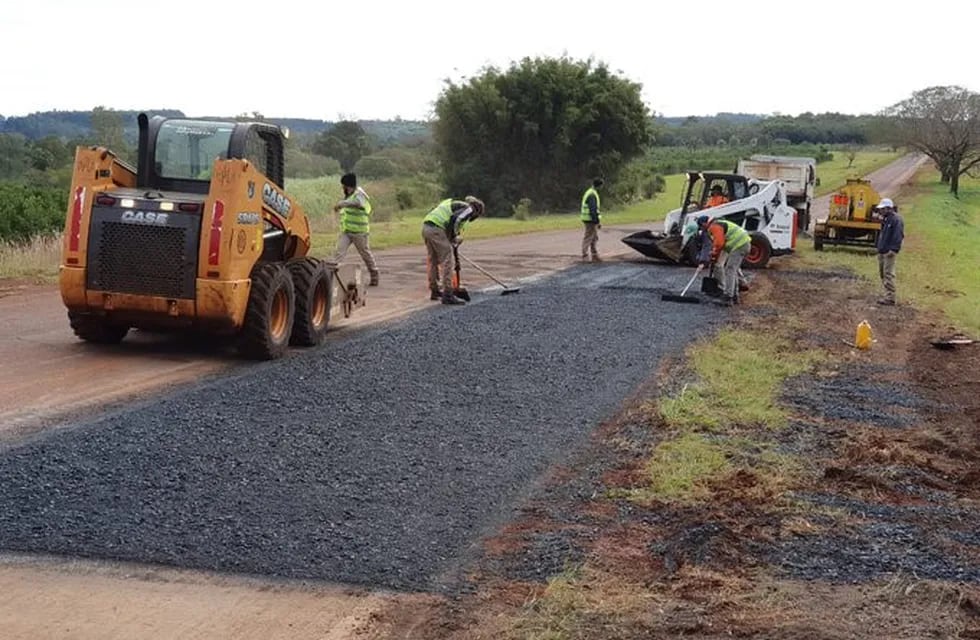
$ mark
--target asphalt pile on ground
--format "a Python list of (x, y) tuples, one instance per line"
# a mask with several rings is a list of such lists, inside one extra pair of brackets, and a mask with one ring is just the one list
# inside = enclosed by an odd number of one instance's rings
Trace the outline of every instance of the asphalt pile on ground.
[[(454, 309), (437, 305), (398, 324), (339, 337), (324, 347), (206, 381), (84, 423), (72, 425), (0, 453), (0, 549), (163, 564), (184, 567), (409, 589), (438, 589), (473, 549), (472, 544), (506, 518), (543, 471), (575, 449), (669, 353), (676, 353), (725, 315), (713, 306), (667, 304), (651, 292), (685, 275), (664, 266), (607, 264), (581, 267), (524, 289), (519, 296), (477, 295), (474, 303)], [(603, 287), (627, 279), (632, 287), (620, 290)]]

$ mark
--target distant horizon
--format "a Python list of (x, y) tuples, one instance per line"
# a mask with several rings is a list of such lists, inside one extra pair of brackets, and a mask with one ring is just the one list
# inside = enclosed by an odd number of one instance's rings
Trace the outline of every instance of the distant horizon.
[[(185, 118), (218, 118), (233, 119), (242, 113), (232, 115), (198, 114), (189, 115), (186, 110), (172, 107), (147, 109), (109, 107), (105, 105), (96, 105), (96, 107), (85, 109), (64, 109), (58, 108), (34, 111), (24, 114), (6, 114), (0, 108), (0, 119), (25, 118), (38, 115), (61, 113), (91, 113), (97, 107), (102, 107), (112, 112), (126, 113), (155, 112), (166, 112), (175, 111), (183, 113)], [(757, 117), (761, 119), (776, 117), (798, 117), (807, 112), (815, 116), (830, 114), (854, 117), (874, 116), (874, 113), (862, 113), (858, 114), (835, 111), (805, 111), (795, 114), (777, 112), (761, 113), (730, 111), (723, 110), (712, 114), (706, 113), (667, 115), (652, 113), (653, 119), (706, 118), (715, 118), (725, 116)], [(430, 119), (408, 118), (397, 115), (385, 118), (381, 117), (321, 118), (302, 116), (284, 116), (261, 113), (262, 118), (273, 120), (303, 120), (319, 122), (338, 122), (342, 120), (351, 120), (357, 122), (416, 122), (427, 123), (435, 120)]]

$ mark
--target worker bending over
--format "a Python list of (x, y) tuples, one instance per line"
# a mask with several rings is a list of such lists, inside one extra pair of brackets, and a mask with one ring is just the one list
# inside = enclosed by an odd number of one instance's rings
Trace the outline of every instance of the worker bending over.
[(751, 237), (741, 226), (727, 220), (719, 219), (712, 220), (706, 215), (701, 215), (696, 220), (699, 229), (706, 231), (706, 238), (698, 257), (699, 264), (704, 267), (720, 266), (719, 270), (722, 277), (723, 296), (719, 300), (719, 304), (730, 306), (736, 302), (737, 298), (740, 267), (751, 246)]
[(443, 304), (460, 305), (466, 302), (453, 294), (452, 275), (455, 266), (454, 247), (458, 246), (461, 241), (460, 235), (467, 224), (481, 216), (484, 211), (484, 202), (472, 196), (468, 196), (463, 200), (445, 199), (425, 216), (422, 228), (422, 234), (428, 253), (428, 279), (432, 300), (441, 300)]

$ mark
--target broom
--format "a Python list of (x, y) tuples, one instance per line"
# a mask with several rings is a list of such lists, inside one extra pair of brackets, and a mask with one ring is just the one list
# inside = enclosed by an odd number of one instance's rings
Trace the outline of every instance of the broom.
[(692, 303), (697, 304), (701, 302), (700, 298), (695, 296), (687, 297), (686, 293), (702, 270), (703, 266), (699, 265), (692, 277), (683, 290), (680, 295), (670, 294), (662, 294), (661, 300), (666, 301), (685, 303)]

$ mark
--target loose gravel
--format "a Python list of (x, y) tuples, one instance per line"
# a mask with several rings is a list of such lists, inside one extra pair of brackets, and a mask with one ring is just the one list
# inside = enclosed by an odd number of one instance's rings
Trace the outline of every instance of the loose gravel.
[(0, 549), (164, 564), (184, 567), (305, 579), (321, 579), (403, 589), (435, 589), (474, 552), (474, 543), (506, 517), (548, 466), (562, 460), (654, 370), (664, 354), (677, 353), (729, 313), (713, 306), (664, 303), (653, 291), (683, 287), (688, 275), (668, 266), (607, 264), (581, 267), (526, 287), (517, 296), (476, 295), (473, 303), (456, 309), (437, 305), (395, 325), (338, 336), (322, 349), (296, 352), (285, 360), (250, 367), (243, 373), (220, 376), (0, 452)]

